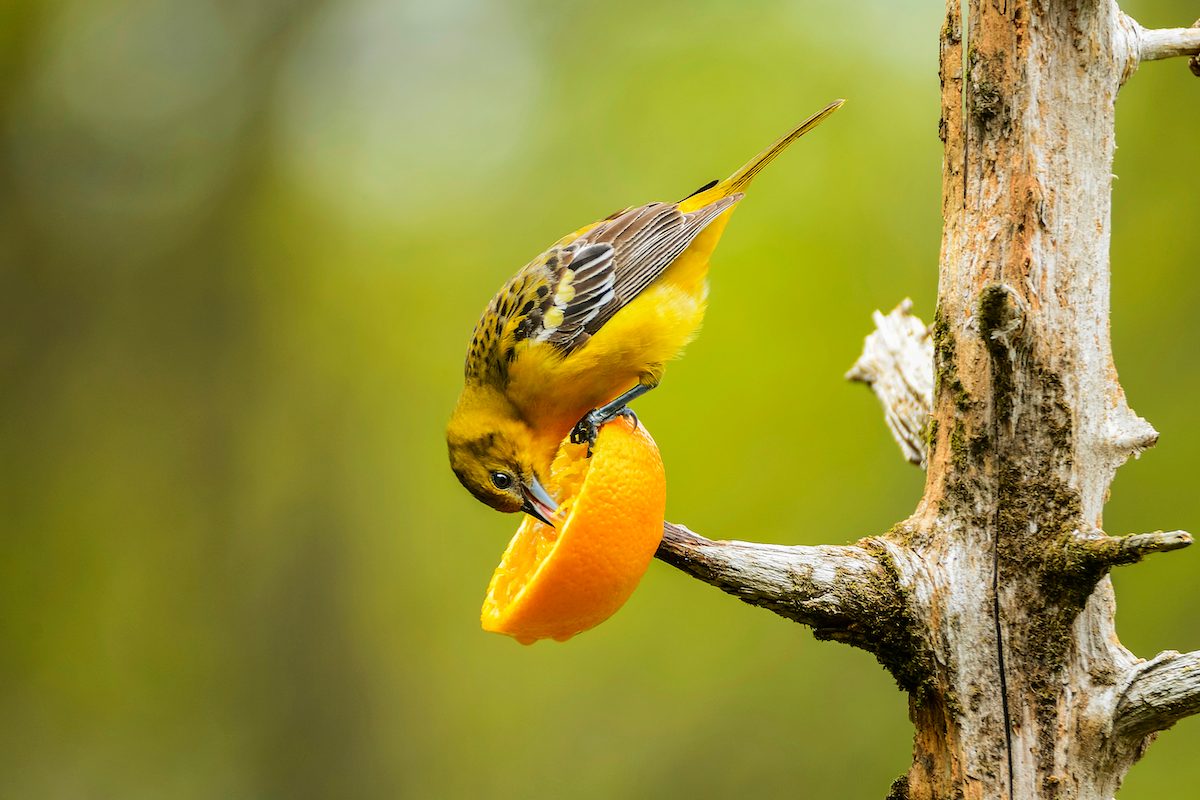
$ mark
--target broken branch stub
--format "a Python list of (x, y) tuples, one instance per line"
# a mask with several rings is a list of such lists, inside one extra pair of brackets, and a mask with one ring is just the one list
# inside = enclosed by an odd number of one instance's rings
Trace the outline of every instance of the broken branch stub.
[(907, 298), (885, 316), (878, 310), (872, 315), (877, 329), (866, 337), (862, 354), (845, 376), (848, 380), (867, 384), (877, 396), (884, 410), (885, 420), (906, 459), (911, 463), (925, 467), (927, 458), (927, 439), (933, 403), (933, 344), (929, 327), (911, 313), (912, 301)]

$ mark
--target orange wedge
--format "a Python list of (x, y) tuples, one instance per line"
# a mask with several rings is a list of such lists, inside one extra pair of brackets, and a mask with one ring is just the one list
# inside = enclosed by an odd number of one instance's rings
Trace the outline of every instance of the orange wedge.
[(481, 615), (483, 629), (506, 634), (525, 644), (550, 637), (561, 642), (606, 620), (624, 604), (643, 576), (661, 540), (665, 502), (665, 476), (658, 448), (644, 427), (623, 416), (601, 427), (590, 460), (586, 455), (586, 446), (562, 443), (546, 484), (559, 503), (556, 529), (526, 515), (491, 578)]

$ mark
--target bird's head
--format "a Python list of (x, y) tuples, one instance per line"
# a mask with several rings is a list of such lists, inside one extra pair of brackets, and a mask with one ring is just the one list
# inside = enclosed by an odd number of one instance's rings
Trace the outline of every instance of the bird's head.
[(534, 464), (535, 451), (532, 433), (522, 421), (479, 411), (463, 413), (461, 407), (451, 420), (447, 433), (447, 440), (451, 467), (461, 483), (479, 500), (497, 510), (508, 513), (523, 511), (552, 526), (557, 504), (540, 482)]

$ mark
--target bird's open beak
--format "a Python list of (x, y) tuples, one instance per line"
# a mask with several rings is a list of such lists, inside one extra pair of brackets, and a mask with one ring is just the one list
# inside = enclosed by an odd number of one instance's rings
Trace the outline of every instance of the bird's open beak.
[(522, 482), (521, 486), (525, 501), (521, 510), (548, 525), (554, 527), (553, 518), (558, 510), (557, 504), (553, 498), (534, 476), (528, 486)]

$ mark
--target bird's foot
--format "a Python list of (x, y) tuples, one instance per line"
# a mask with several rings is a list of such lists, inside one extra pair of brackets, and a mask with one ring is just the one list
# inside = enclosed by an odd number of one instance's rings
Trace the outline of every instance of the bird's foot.
[(575, 444), (588, 444), (587, 456), (591, 457), (593, 449), (600, 427), (617, 418), (623, 416), (632, 420), (635, 426), (638, 424), (638, 418), (632, 409), (627, 406), (622, 406), (608, 413), (600, 409), (594, 409), (590, 411), (575, 425), (570, 434), (570, 441)]
[(608, 421), (603, 413), (597, 409), (593, 409), (577, 422), (570, 434), (570, 441), (574, 444), (586, 444), (588, 458), (592, 455), (593, 446), (596, 440), (600, 427)]

